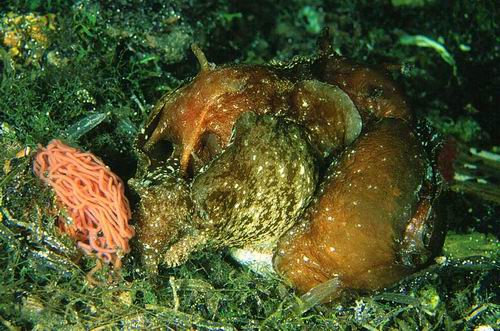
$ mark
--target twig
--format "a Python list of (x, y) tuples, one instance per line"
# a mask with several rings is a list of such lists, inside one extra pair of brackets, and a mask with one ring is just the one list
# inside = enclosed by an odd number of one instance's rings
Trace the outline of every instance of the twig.
[(169, 279), (170, 287), (171, 285), (173, 295), (174, 303), (174, 311), (177, 312), (180, 306), (180, 303), (179, 298), (177, 292), (175, 281), (175, 277), (171, 276)]

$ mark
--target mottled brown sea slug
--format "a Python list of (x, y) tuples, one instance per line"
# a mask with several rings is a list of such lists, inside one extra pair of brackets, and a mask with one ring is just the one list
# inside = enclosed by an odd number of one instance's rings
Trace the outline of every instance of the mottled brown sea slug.
[(297, 59), (285, 64), (253, 65), (249, 64), (213, 66), (197, 47), (193, 47), (202, 69), (191, 82), (166, 95), (158, 102), (138, 139), (138, 148), (141, 158), (137, 175), (130, 183), (139, 195), (140, 202), (136, 212), (138, 241), (144, 263), (149, 271), (156, 272), (158, 265), (176, 266), (186, 261), (192, 252), (205, 248), (229, 248), (236, 259), (261, 272), (276, 272), (301, 293), (310, 291), (328, 281), (335, 280), (336, 286), (327, 299), (337, 298), (344, 289), (372, 290), (388, 286), (427, 263), (442, 245), (442, 222), (437, 216), (438, 178), (429, 155), (416, 132), (410, 108), (403, 94), (387, 73), (354, 63), (332, 52), (326, 42), (315, 57)]

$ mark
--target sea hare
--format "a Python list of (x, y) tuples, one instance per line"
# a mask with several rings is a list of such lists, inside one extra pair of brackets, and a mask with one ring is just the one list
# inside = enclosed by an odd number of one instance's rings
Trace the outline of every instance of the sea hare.
[(424, 238), (415, 237), (412, 232), (407, 233), (408, 226), (424, 226), (417, 220), (411, 220), (414, 215), (427, 223), (435, 216), (431, 210), (419, 215), (415, 213), (422, 205), (427, 206), (427, 195), (426, 162), (424, 153), (415, 135), (405, 122), (395, 119), (384, 119), (363, 135), (350, 147), (343, 152), (338, 161), (330, 167), (314, 202), (307, 211), (304, 222), (294, 228), (281, 239), (274, 260), (275, 269), (292, 283), (302, 293), (335, 277), (339, 278), (343, 287), (354, 289), (375, 289), (391, 284), (413, 270), (415, 265), (412, 260), (400, 255), (408, 241), (427, 259), (429, 254), (425, 247)]
[(292, 226), (308, 204), (317, 184), (317, 171), (312, 150), (305, 135), (297, 124), (289, 123), (283, 119), (264, 115), (258, 116), (253, 113), (243, 113), (236, 122), (234, 140), (207, 168), (194, 178), (191, 189), (193, 202), (197, 207), (197, 216), (210, 228), (209, 239), (228, 247), (235, 246), (258, 247), (262, 245), (271, 246), (270, 254), (274, 245), (285, 230)]
[[(224, 247), (243, 246), (271, 255), (279, 237), (292, 227), (308, 204), (317, 184), (317, 170), (314, 153), (305, 135), (299, 126), (284, 119), (247, 112), (241, 115), (235, 125), (235, 135), (230, 145), (213, 160), (210, 165), (201, 170), (192, 181), (189, 189), (183, 179), (172, 176), (164, 175), (160, 184), (147, 186), (135, 184), (141, 197), (138, 232), (143, 249), (143, 259), (150, 269), (154, 270), (160, 256), (170, 266), (175, 266), (185, 261), (191, 252), (201, 246)], [(168, 247), (170, 240), (182, 238)]]
[(155, 272), (158, 265), (175, 266), (185, 261), (192, 252), (208, 247), (217, 248), (229, 247), (240, 262), (251, 266), (264, 265), (276, 271), (302, 294), (334, 279), (335, 289), (328, 293), (328, 300), (338, 297), (343, 289), (371, 290), (387, 286), (427, 263), (442, 245), (441, 220), (437, 217), (438, 177), (428, 154), (415, 130), (411, 113), (404, 96), (387, 74), (349, 61), (335, 54), (325, 45), (313, 58), (295, 60), (290, 63), (269, 65), (229, 65), (218, 67), (209, 64), (201, 51), (193, 47), (203, 69), (190, 83), (163, 97), (154, 109), (137, 142), (141, 158), (138, 174), (131, 183), (141, 198), (136, 214), (138, 242), (146, 267)]
[[(354, 140), (360, 132), (362, 127), (361, 117), (358, 110), (349, 97), (339, 86), (324, 83), (316, 79), (312, 69), (316, 67), (315, 62), (307, 61), (308, 66), (284, 65), (275, 67), (259, 65), (238, 65), (215, 68), (207, 64), (199, 50), (195, 49), (203, 68), (191, 83), (163, 97), (155, 107), (146, 125), (144, 136), (140, 138), (142, 148), (151, 158), (155, 146), (162, 141), (169, 141), (173, 146), (173, 157), (180, 158), (180, 168), (185, 174), (191, 166), (191, 175), (195, 173), (218, 153), (229, 144), (235, 122), (242, 113), (270, 114), (287, 118), (301, 125), (310, 136), (313, 148), (322, 153), (339, 150)], [(383, 94), (372, 98), (384, 98)], [(394, 89), (391, 85), (385, 89)], [(299, 73), (296, 66), (302, 69)]]

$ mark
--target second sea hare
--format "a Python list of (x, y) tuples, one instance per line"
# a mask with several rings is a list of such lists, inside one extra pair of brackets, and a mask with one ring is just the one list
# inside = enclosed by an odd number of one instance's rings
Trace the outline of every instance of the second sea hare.
[[(421, 238), (407, 231), (408, 227), (421, 227), (430, 225), (434, 219), (434, 213), (427, 204), (428, 199), (425, 156), (416, 136), (403, 121), (395, 119), (384, 119), (374, 125), (373, 129), (363, 135), (341, 155), (340, 160), (329, 169), (315, 201), (304, 217), (306, 221), (296, 226), (280, 241), (274, 260), (276, 270), (292, 282), (299, 291), (304, 293), (316, 286), (333, 278), (338, 278), (342, 287), (353, 289), (375, 289), (392, 284), (403, 276), (413, 271), (415, 266), (412, 260), (408, 260), (401, 253), (411, 254), (402, 247), (410, 243), (420, 256), (429, 257), (425, 246), (431, 238)], [(425, 214), (418, 215), (419, 208), (426, 208)]]

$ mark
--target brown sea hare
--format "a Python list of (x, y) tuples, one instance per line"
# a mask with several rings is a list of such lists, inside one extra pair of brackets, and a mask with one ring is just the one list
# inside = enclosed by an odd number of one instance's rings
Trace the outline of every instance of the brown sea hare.
[[(280, 240), (274, 260), (276, 270), (287, 279), (302, 293), (333, 278), (338, 278), (342, 288), (359, 289), (377, 289), (391, 284), (415, 269), (413, 264), (400, 255), (402, 244), (409, 240), (423, 249), (417, 253), (430, 257), (425, 247), (428, 241), (424, 242), (406, 231), (410, 221), (422, 204), (426, 204), (428, 198), (426, 173), (428, 164), (424, 152), (414, 133), (403, 121), (395, 119), (385, 119), (375, 124), (373, 128), (356, 140), (353, 146), (344, 151), (338, 162), (331, 166), (314, 202), (304, 216), (306, 221), (296, 226)], [(428, 214), (416, 216), (424, 222), (431, 221)], [(413, 226), (424, 226), (415, 220)]]
[(312, 71), (315, 63), (308, 61), (299, 74), (294, 66), (238, 65), (216, 68), (207, 64), (203, 56), (199, 54), (202, 69), (192, 82), (174, 92), (163, 97), (155, 107), (146, 125), (142, 148), (150, 157), (156, 144), (165, 140), (173, 144), (173, 156), (179, 158), (181, 171), (185, 174), (191, 166), (191, 176), (228, 145), (234, 124), (239, 116), (245, 112), (253, 112), (257, 114), (269, 114), (286, 117), (302, 125), (311, 138), (312, 147), (323, 155), (335, 150), (339, 150), (354, 140), (361, 131), (362, 123), (358, 110), (346, 93), (337, 86), (324, 83), (316, 79)]
[(279, 237), (292, 227), (308, 204), (317, 184), (317, 169), (313, 151), (300, 127), (284, 119), (246, 112), (236, 121), (234, 137), (226, 149), (215, 157), (213, 161), (196, 175), (188, 190), (183, 179), (165, 175), (158, 185), (147, 186), (135, 185), (141, 198), (138, 233), (144, 261), (153, 271), (160, 258), (169, 266), (175, 266), (184, 262), (192, 251), (204, 246), (219, 247), (243, 246), (271, 255)]
[(263, 66), (230, 66), (215, 68), (209, 65), (199, 49), (195, 49), (202, 65), (201, 70), (191, 83), (164, 97), (154, 109), (147, 127), (150, 131), (144, 146), (145, 151), (150, 151), (160, 140), (167, 140), (173, 144), (175, 148), (174, 152), (180, 159), (180, 166), (183, 172), (187, 171), (188, 166), (192, 166), (195, 172), (210, 160), (224, 147), (228, 145), (234, 124), (239, 116), (245, 112), (252, 111), (258, 114), (272, 113), (277, 114), (288, 110), (287, 99), (288, 95), (293, 86), (290, 81), (278, 77), (270, 68)]
[[(264, 263), (271, 267), (274, 254), (274, 269), (302, 293), (332, 283), (322, 300), (336, 298), (344, 288), (370, 290), (389, 285), (426, 263), (442, 244), (435, 209), (435, 202), (439, 192), (435, 173), (427, 154), (413, 128), (411, 113), (404, 96), (387, 74), (351, 62), (323, 48), (317, 56), (278, 65), (230, 65), (216, 67), (208, 63), (200, 50), (194, 47), (202, 69), (190, 83), (163, 97), (153, 111), (138, 141), (142, 161), (134, 185), (140, 197), (137, 232), (144, 261), (154, 270), (159, 262), (172, 267), (184, 262), (192, 252), (207, 247), (232, 247), (234, 256), (244, 264)], [(158, 153), (164, 143), (169, 147)]]
[(241, 246), (258, 248), (261, 244), (270, 254), (280, 236), (294, 224), (307, 206), (317, 184), (317, 169), (314, 156), (306, 136), (298, 125), (279, 118), (263, 115), (259, 116), (252, 113), (243, 113), (236, 123), (234, 141), (207, 168), (194, 178), (191, 189), (193, 202), (197, 208), (196, 213), (211, 229), (210, 239), (220, 246)]

